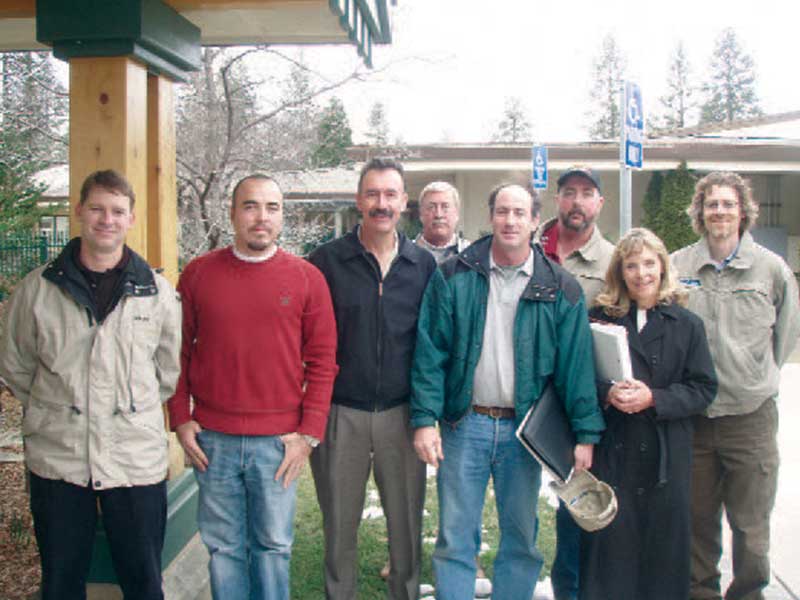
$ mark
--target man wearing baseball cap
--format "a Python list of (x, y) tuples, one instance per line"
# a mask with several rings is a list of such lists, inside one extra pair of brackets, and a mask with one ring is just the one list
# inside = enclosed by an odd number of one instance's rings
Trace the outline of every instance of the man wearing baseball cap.
[[(607, 268), (615, 247), (602, 236), (595, 222), (604, 204), (599, 176), (590, 168), (583, 166), (573, 166), (561, 174), (557, 182), (557, 194), (555, 198), (557, 216), (545, 223), (538, 232), (538, 239), (548, 257), (561, 265), (575, 277), (583, 290), (587, 307), (591, 305), (603, 286)], [(556, 555), (551, 571), (551, 578), (555, 600), (575, 600), (578, 595), (579, 583), (578, 579), (580, 530), (563, 503), (559, 504), (556, 517), (557, 540)]]

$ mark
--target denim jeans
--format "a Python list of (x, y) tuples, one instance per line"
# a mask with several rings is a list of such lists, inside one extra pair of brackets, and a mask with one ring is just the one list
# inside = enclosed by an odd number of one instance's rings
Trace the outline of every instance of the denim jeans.
[(289, 598), (289, 564), (292, 544), (296, 494), (296, 480), (287, 490), (274, 477), (284, 455), (284, 445), (278, 436), (252, 436), (230, 435), (204, 429), (198, 436), (198, 442), (208, 458), (209, 466), (205, 472), (194, 470), (199, 486), (198, 524), (201, 536), (210, 554), (209, 566), (212, 596), (216, 600), (285, 600)]
[(474, 597), (476, 566), (475, 557), (480, 549), (482, 512), (489, 475), (493, 478), (500, 532), (500, 542), (494, 565), (492, 600), (518, 600), (532, 597), (543, 560), (535, 545), (538, 528), (537, 505), (542, 469), (516, 439), (514, 419), (498, 419), (471, 412), (455, 424), (443, 423), (441, 430), (444, 458), (439, 467), (437, 475), (440, 514), (439, 533), (433, 557), (433, 565), (436, 577), (436, 597), (440, 600), (461, 600)]
[(95, 490), (89, 486), (79, 486), (62, 481), (42, 478), (30, 473), (30, 503), (42, 569), (42, 583), (41, 598), (45, 600), (84, 600), (95, 538), (99, 503), (116, 576), (126, 600), (163, 600), (161, 558), (165, 531), (167, 507), (165, 481), (150, 485)]
[(556, 513), (556, 552), (551, 571), (551, 581), (555, 600), (577, 600), (579, 587), (580, 551), (581, 530), (570, 514), (564, 503), (560, 501)]

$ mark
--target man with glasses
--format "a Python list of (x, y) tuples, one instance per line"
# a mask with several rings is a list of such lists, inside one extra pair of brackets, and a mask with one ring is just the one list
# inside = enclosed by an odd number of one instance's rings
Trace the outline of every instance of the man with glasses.
[(749, 229), (757, 222), (758, 210), (748, 183), (735, 173), (713, 172), (697, 182), (693, 199), (687, 211), (701, 240), (673, 254), (672, 259), (680, 277), (689, 292), (689, 308), (703, 318), (719, 381), (718, 395), (703, 415), (695, 417), (694, 430), (692, 487), (692, 554), (690, 598), (698, 600), (720, 598), (721, 515), (724, 507), (733, 535), (733, 580), (724, 595), (725, 599), (761, 600), (770, 577), (769, 550), (770, 516), (776, 496), (779, 457), (776, 437), (778, 425), (777, 399), (780, 369), (794, 347), (800, 330), (800, 309), (796, 279), (782, 259), (754, 241)]
[(417, 245), (428, 250), (434, 257), (438, 265), (451, 256), (458, 254), (471, 244), (456, 230), (459, 219), (460, 203), (459, 194), (456, 188), (447, 182), (439, 181), (434, 181), (425, 186), (420, 195), (419, 203), (420, 219), (424, 229), (414, 240)]

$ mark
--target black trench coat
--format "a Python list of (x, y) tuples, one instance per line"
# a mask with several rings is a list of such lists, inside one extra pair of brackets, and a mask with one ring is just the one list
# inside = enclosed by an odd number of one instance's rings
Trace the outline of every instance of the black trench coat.
[[(647, 312), (647, 322), (641, 333), (636, 330), (636, 306), (622, 318), (610, 318), (599, 308), (591, 309), (590, 318), (626, 326), (634, 377), (649, 385), (656, 405), (637, 415), (624, 414), (608, 404), (605, 411), (607, 430), (595, 451), (593, 473), (616, 489), (619, 506), (617, 517), (607, 528), (593, 533), (583, 532), (581, 548), (580, 600), (677, 600), (688, 598), (690, 558), (690, 485), (692, 434), (691, 416), (703, 412), (716, 395), (717, 380), (702, 321), (690, 311), (676, 305), (658, 305)], [(598, 397), (603, 404), (611, 386), (610, 382), (598, 382)]]

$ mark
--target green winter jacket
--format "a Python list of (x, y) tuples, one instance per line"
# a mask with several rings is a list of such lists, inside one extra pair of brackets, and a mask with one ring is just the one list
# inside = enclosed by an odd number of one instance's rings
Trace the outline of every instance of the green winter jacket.
[[(520, 300), (515, 319), (514, 343), (515, 363), (515, 404), (518, 424), (539, 396), (548, 380), (552, 378), (559, 396), (563, 399), (578, 443), (597, 443), (605, 426), (596, 395), (592, 340), (583, 294), (575, 279), (561, 267), (545, 257), (540, 245), (533, 245), (534, 265), (533, 275)], [(464, 416), (471, 406), (474, 374), (481, 352), (486, 313), (489, 281), (489, 254), (492, 237), (487, 236), (444, 263), (431, 278), (426, 290), (419, 316), (417, 340), (412, 372), (411, 424), (415, 428), (434, 425), (438, 421), (455, 422)]]

